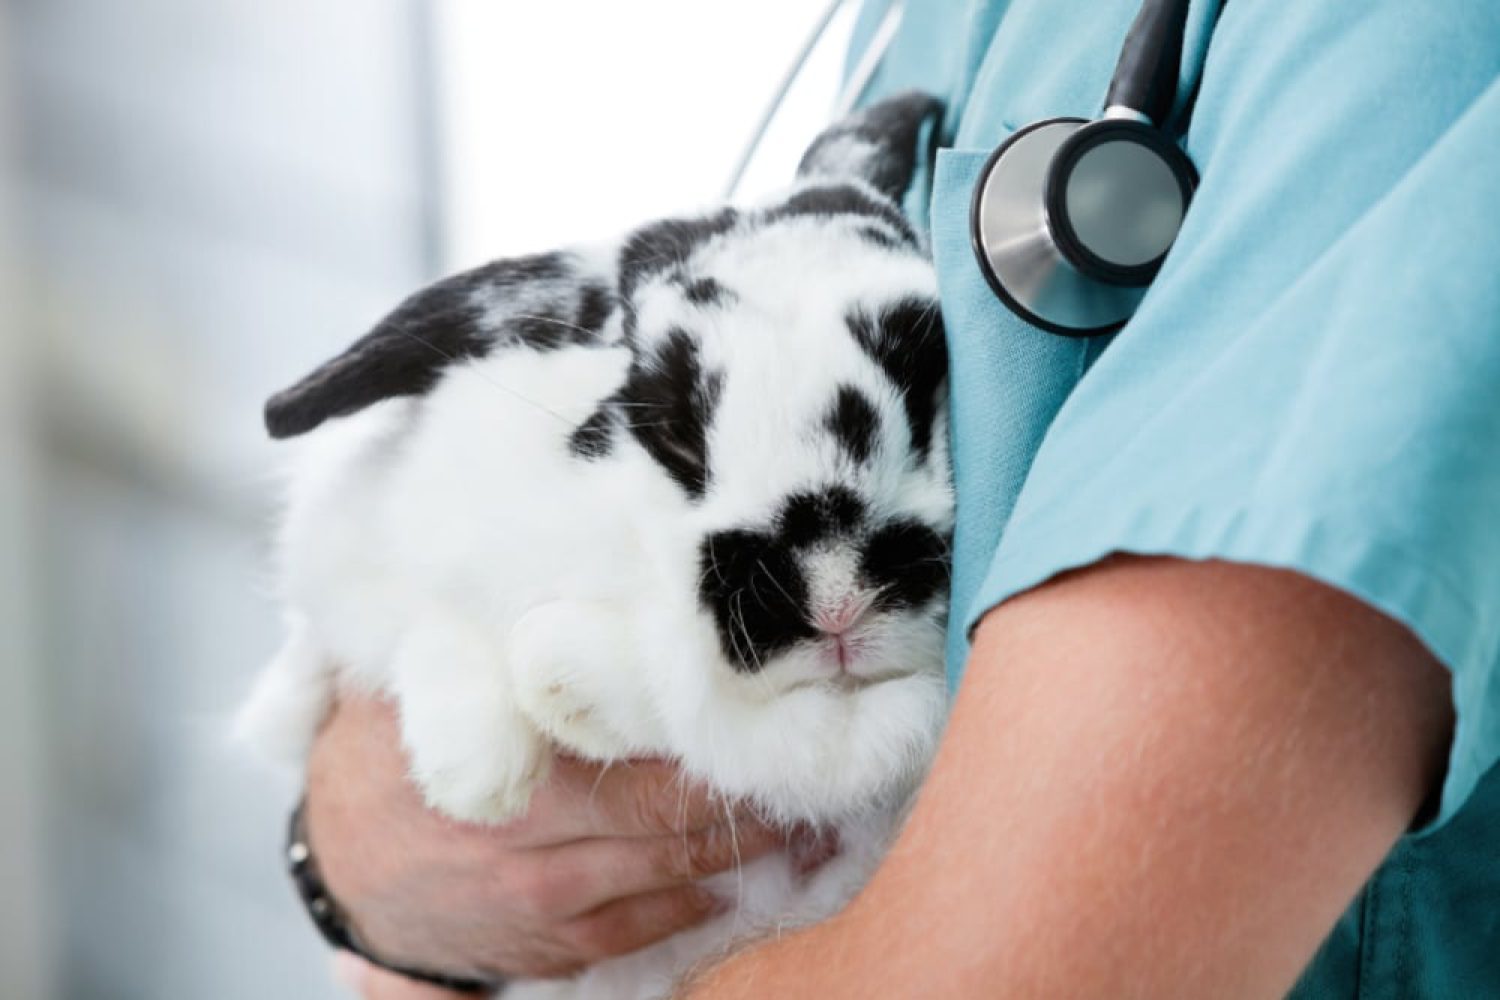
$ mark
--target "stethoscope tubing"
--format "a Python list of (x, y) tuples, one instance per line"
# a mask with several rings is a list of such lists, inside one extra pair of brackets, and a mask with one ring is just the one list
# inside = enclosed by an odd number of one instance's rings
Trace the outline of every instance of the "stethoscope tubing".
[[(822, 42), (839, 12), (850, 0), (832, 0), (817, 21), (779, 82), (737, 159), (723, 192), (723, 200), (732, 201), (772, 125), (783, 107), (791, 90), (801, 76), (817, 47)], [(849, 75), (834, 104), (833, 120), (838, 120), (851, 112), (867, 91), (898, 31), (906, 6), (906, 0), (891, 0), (864, 53)]]

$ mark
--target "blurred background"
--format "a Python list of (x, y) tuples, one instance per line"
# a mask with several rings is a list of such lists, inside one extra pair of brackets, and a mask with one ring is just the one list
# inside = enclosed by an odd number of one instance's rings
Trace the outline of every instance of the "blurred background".
[[(279, 453), (261, 436), (261, 400), (363, 332), (402, 296), (435, 276), (492, 257), (609, 235), (652, 217), (715, 201), (766, 103), (825, 6), (813, 0), (548, 0), (547, 4), (499, 0), (0, 0), (0, 1000), (334, 997), (324, 953), (281, 874), (280, 840), (296, 777), (269, 773), (226, 742), (226, 718), (279, 637), (265, 571)], [(832, 104), (851, 12), (844, 12), (818, 49), (750, 174), (749, 191), (782, 182)]]

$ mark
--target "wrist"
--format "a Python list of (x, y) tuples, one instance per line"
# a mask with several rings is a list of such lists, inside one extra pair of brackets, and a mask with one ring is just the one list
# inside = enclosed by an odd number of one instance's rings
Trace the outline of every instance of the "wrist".
[(505, 986), (503, 980), (437, 972), (383, 959), (362, 941), (346, 913), (325, 884), (307, 829), (304, 799), (294, 809), (289, 820), (285, 856), (288, 872), (307, 913), (320, 934), (330, 946), (356, 955), (374, 966), (414, 980), (454, 991), (478, 996), (493, 995)]

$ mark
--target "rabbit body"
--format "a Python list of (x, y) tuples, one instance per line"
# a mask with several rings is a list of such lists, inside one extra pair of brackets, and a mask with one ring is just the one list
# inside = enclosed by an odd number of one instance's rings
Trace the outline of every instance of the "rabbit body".
[(841, 854), (809, 877), (778, 854), (704, 883), (734, 904), (727, 914), (638, 953), (603, 962), (568, 981), (515, 983), (506, 997), (664, 997), (687, 968), (747, 937), (825, 918), (849, 900), (876, 864), (933, 752), (946, 706), (941, 657), (952, 502), (944, 409), (946, 362), (932, 266), (893, 202), (908, 177), (916, 129), (932, 102), (909, 95), (834, 127), (809, 152), (796, 186), (765, 206), (655, 223), (612, 245), (497, 262), (418, 292), (353, 348), (272, 401), (267, 420), (280, 437), (312, 430), (293, 474), (278, 553), (289, 637), (242, 710), (241, 725), (264, 748), (299, 761), (340, 685), (394, 697), (413, 777), (432, 806), (462, 820), (500, 823), (522, 814), (555, 749), (607, 763), (665, 756), (724, 796), (782, 822), (804, 821), (838, 829)]

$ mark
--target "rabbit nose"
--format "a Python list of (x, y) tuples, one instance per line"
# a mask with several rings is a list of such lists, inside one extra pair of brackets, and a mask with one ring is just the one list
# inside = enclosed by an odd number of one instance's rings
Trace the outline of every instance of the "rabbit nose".
[(821, 608), (815, 613), (813, 624), (821, 631), (830, 635), (839, 636), (849, 631), (869, 610), (873, 602), (872, 596), (865, 594), (850, 594), (826, 607)]

